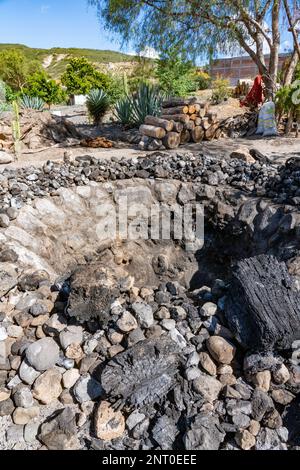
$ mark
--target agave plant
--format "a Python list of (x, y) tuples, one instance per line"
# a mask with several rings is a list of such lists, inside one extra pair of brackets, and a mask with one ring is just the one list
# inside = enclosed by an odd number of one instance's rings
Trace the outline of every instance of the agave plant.
[(109, 107), (109, 99), (107, 95), (103, 90), (99, 89), (92, 89), (88, 96), (86, 103), (88, 111), (93, 120), (95, 125), (99, 125), (103, 116)]
[(164, 100), (164, 96), (159, 89), (155, 86), (148, 84), (142, 83), (138, 90), (132, 99), (132, 120), (135, 125), (139, 125), (143, 124), (147, 115), (157, 116), (160, 115), (162, 102)]
[(132, 100), (133, 99), (128, 96), (127, 96), (121, 100), (116, 104), (115, 109), (115, 115), (118, 121), (122, 123), (124, 126), (132, 124), (133, 112), (132, 104)]
[(23, 109), (29, 109), (38, 111), (42, 111), (44, 108), (45, 103), (44, 102), (40, 97), (35, 96), (31, 96), (24, 94), (23, 94), (20, 99), (20, 107)]

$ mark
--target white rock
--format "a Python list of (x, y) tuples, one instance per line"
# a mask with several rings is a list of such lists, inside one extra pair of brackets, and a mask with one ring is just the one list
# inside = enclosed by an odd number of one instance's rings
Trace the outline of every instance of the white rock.
[(32, 367), (39, 371), (44, 371), (51, 368), (55, 365), (59, 358), (59, 348), (55, 341), (51, 338), (47, 337), (37, 341), (33, 343), (27, 348), (25, 353), (27, 360)]
[(138, 322), (142, 328), (149, 328), (153, 325), (154, 321), (153, 313), (152, 310), (151, 306), (142, 302), (136, 302), (132, 304), (132, 308), (135, 313)]
[(0, 341), (3, 341), (7, 339), (8, 335), (6, 330), (7, 329), (1, 326), (0, 329)]
[(65, 349), (72, 344), (81, 344), (83, 341), (83, 330), (81, 326), (68, 326), (65, 330), (61, 331), (59, 337), (62, 348)]
[(0, 165), (3, 164), (8, 164), (12, 162), (13, 162), (13, 156), (4, 151), (0, 150)]
[(62, 379), (64, 388), (66, 388), (68, 389), (74, 386), (80, 376), (79, 370), (74, 368), (69, 370), (68, 370), (63, 374), (63, 378)]
[(87, 401), (94, 400), (102, 395), (103, 390), (99, 382), (98, 382), (89, 375), (82, 377), (78, 380), (74, 386), (73, 391), (75, 397), (80, 404)]
[(58, 398), (62, 391), (61, 380), (62, 376), (58, 369), (53, 368), (48, 370), (38, 377), (34, 384), (33, 391), (33, 397), (39, 401), (44, 404), (49, 404)]
[(200, 310), (200, 314), (205, 317), (210, 317), (216, 314), (217, 310), (217, 305), (211, 302), (207, 302), (202, 306)]

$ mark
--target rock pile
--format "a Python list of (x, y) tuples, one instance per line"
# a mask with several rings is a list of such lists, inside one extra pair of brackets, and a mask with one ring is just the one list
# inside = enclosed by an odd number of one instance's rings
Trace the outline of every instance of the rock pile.
[[(297, 416), (291, 421), (291, 413), (295, 413), (296, 397), (300, 390), (300, 368), (296, 359), (297, 349), (283, 357), (274, 352), (263, 354), (243, 351), (228, 328), (224, 314), (228, 285), (217, 279), (211, 288), (204, 286), (191, 292), (177, 282), (162, 283), (154, 289), (147, 287), (137, 288), (135, 283), (122, 287), (115, 281), (116, 292), (107, 304), (108, 317), (105, 323), (92, 316), (80, 323), (69, 315), (69, 291), (72, 297), (74, 287), (77, 300), (86, 293), (76, 291), (75, 277), (60, 293), (56, 290), (60, 283), (51, 286), (44, 273), (36, 273), (19, 284), (9, 295), (11, 310), (9, 314), (0, 313), (0, 448), (29, 449), (45, 448), (50, 449), (183, 449), (192, 450), (215, 449), (254, 449), (258, 450), (279, 449), (296, 449), (300, 444)], [(91, 267), (87, 265), (80, 268), (77, 275), (82, 279), (90, 277)], [(103, 303), (104, 291), (94, 291), (99, 305)]]
[[(159, 153), (148, 158), (115, 160), (111, 161), (98, 160), (90, 156), (78, 157), (74, 161), (61, 164), (50, 161), (41, 168), (32, 167), (17, 169), (5, 169), (0, 172), (0, 207), (3, 211), (9, 207), (18, 208), (36, 197), (42, 197), (53, 194), (61, 187), (68, 187), (85, 185), (92, 181), (101, 182), (135, 178), (154, 179), (152, 178), (175, 179), (185, 182), (201, 183), (216, 188), (222, 185), (227, 185), (247, 192), (253, 195), (270, 197), (277, 202), (278, 198), (276, 193), (268, 188), (268, 183), (277, 179), (280, 171), (276, 166), (258, 161), (254, 163), (248, 163), (237, 158), (229, 159), (206, 156), (201, 153), (178, 153), (174, 155)], [(295, 184), (299, 190), (299, 181), (295, 180)]]

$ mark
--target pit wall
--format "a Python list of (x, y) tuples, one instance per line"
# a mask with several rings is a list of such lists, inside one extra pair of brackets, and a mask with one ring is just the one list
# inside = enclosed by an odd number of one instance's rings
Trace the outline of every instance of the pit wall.
[[(203, 204), (205, 211), (205, 229), (220, 235), (218, 250), (225, 251), (232, 257), (240, 257), (269, 252), (289, 261), (292, 274), (300, 275), (300, 263), (297, 254), (300, 247), (300, 215), (295, 207), (278, 206), (257, 198), (248, 198), (243, 194), (230, 188), (219, 188), (201, 184), (183, 183), (173, 180), (133, 179), (102, 183), (91, 183), (87, 186), (58, 189), (55, 196), (33, 200), (31, 205), (25, 205), (19, 211), (16, 219), (11, 221), (7, 228), (0, 228), (0, 252), (11, 248), (19, 259), (0, 263), (0, 297), (5, 294), (11, 284), (24, 272), (35, 270), (46, 270), (52, 280), (69, 271), (79, 264), (84, 263), (93, 255), (116, 243), (108, 237), (99, 239), (99, 228), (111, 209), (115, 207), (121, 197), (127, 196), (128, 207), (141, 203), (147, 208), (158, 202), (167, 208), (196, 201)], [(178, 256), (175, 251), (180, 249), (180, 256), (183, 256), (182, 243), (176, 245), (165, 242), (164, 247)], [(135, 243), (136, 250), (143, 256), (143, 244)], [(147, 250), (152, 251), (158, 244), (149, 242)], [(196, 244), (193, 248), (193, 254), (202, 247)]]

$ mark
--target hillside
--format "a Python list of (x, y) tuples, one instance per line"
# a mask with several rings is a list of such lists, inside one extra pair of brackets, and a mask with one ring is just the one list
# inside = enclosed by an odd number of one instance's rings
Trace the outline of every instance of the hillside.
[(133, 66), (137, 59), (137, 57), (113, 51), (105, 50), (71, 48), (55, 48), (47, 49), (31, 48), (21, 44), (0, 44), (0, 52), (9, 49), (16, 49), (23, 53), (27, 58), (40, 61), (49, 74), (54, 78), (59, 78), (64, 71), (70, 58), (75, 57), (83, 56), (95, 64), (99, 68), (111, 69), (112, 71), (122, 69), (122, 65), (127, 69)]

